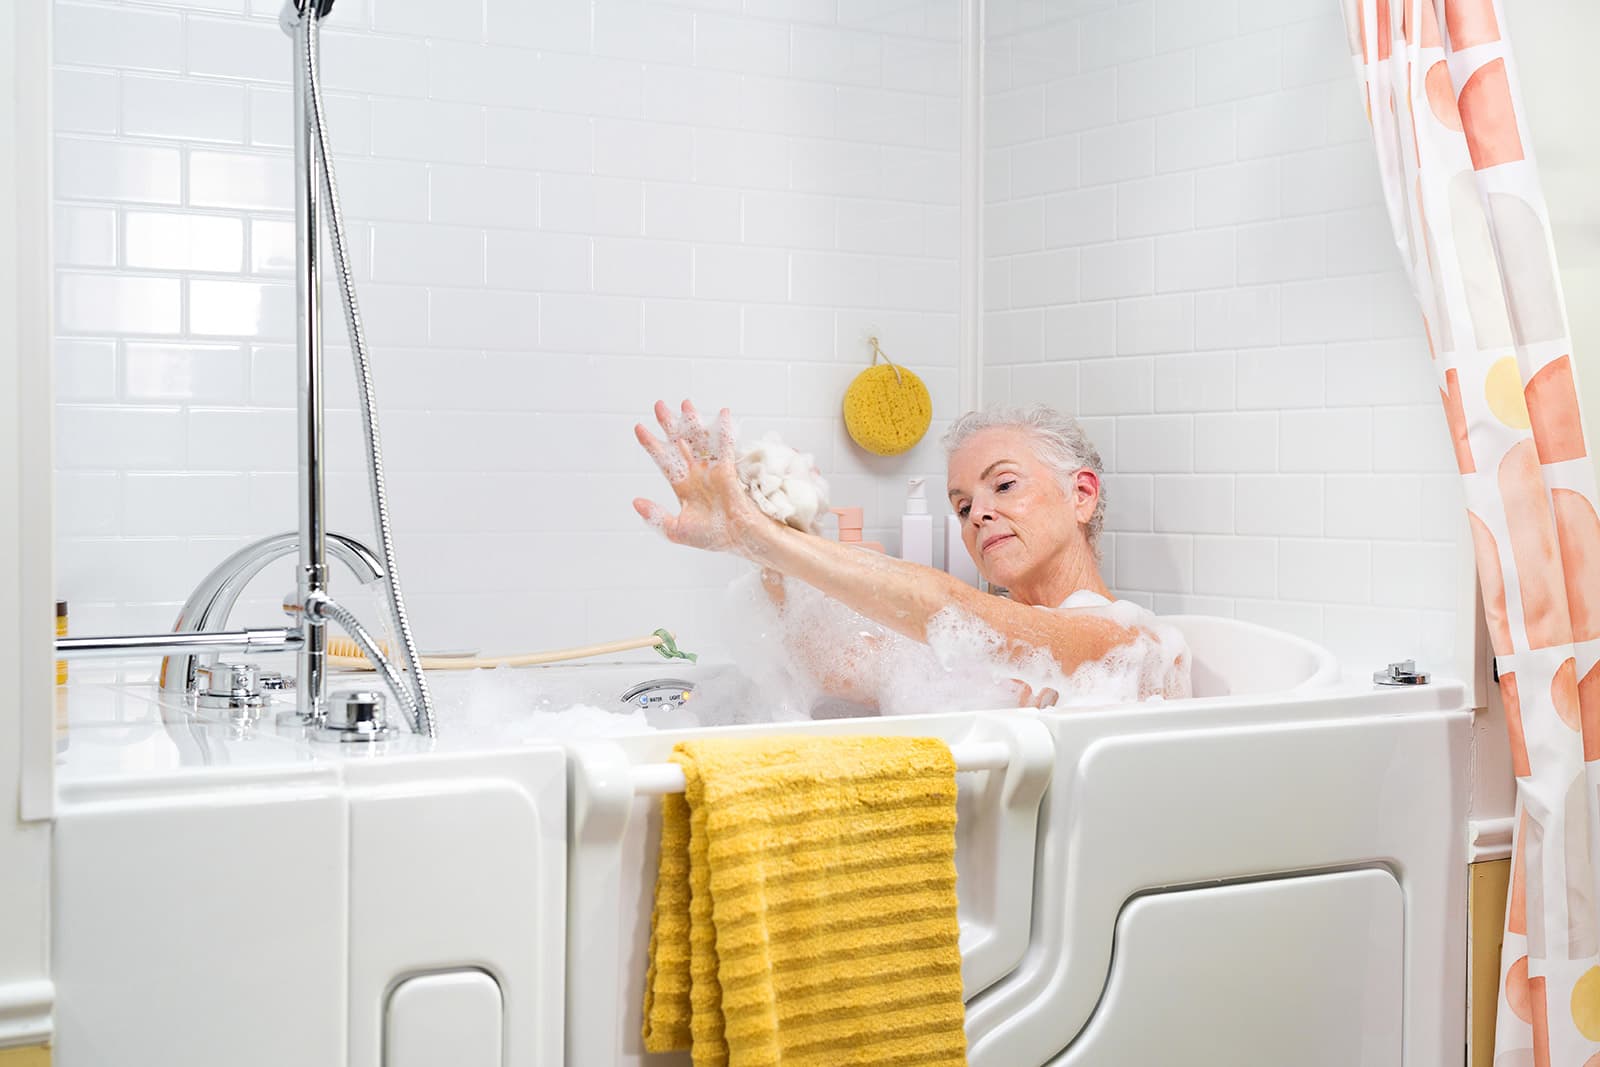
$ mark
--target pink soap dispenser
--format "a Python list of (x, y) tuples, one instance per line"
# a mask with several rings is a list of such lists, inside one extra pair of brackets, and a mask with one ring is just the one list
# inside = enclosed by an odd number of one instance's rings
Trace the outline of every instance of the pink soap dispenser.
[(849, 544), (883, 553), (884, 549), (881, 543), (862, 540), (862, 533), (864, 526), (864, 511), (861, 506), (829, 508), (830, 512), (838, 517), (840, 543)]

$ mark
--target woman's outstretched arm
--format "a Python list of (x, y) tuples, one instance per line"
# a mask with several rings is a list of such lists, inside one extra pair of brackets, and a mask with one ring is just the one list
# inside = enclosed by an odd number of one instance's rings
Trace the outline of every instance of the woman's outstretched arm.
[(639, 424), (635, 435), (666, 476), (681, 504), (677, 516), (650, 500), (635, 499), (635, 509), (674, 542), (710, 550), (734, 552), (761, 566), (803, 581), (887, 628), (926, 643), (930, 619), (948, 607), (980, 621), (1000, 635), (1008, 661), (1020, 664), (1039, 651), (1047, 652), (1067, 675), (1081, 664), (1100, 660), (1113, 648), (1136, 638), (1134, 631), (1102, 616), (1043, 611), (984, 593), (938, 570), (823, 539), (773, 521), (757, 508), (737, 478), (730, 413), (723, 408), (714, 430), (704, 426), (691, 403), (684, 401), (681, 418), (659, 401), (654, 411), (667, 439), (663, 441)]

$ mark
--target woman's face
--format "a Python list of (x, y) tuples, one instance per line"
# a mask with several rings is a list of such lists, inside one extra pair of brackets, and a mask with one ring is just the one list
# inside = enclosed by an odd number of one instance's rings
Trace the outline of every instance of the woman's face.
[(1016, 591), (1045, 587), (1053, 575), (1094, 565), (1083, 524), (1091, 518), (1098, 500), (1099, 482), (1091, 470), (1078, 471), (1071, 491), (1063, 487), (1054, 470), (1037, 458), (1031, 434), (1018, 427), (996, 427), (975, 433), (949, 457), (947, 476), (952, 511), (961, 519), (963, 540), (981, 575), (992, 584)]

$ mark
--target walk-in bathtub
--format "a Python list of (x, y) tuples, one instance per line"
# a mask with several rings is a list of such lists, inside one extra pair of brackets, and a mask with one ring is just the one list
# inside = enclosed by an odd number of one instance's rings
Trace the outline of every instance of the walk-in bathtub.
[[(661, 763), (685, 730), (557, 743), (528, 737), (496, 749), (429, 750), (408, 736), (377, 750), (305, 741), (271, 725), (243, 726), (160, 706), (138, 686), (77, 686), (61, 739), (55, 938), (58, 1003), (56, 1058), (61, 1067), (261, 1065), (601, 1067), (689, 1062), (641, 1052), (639, 1025), (660, 792), (673, 786)], [(1232, 620), (1179, 616), (1193, 654), (1196, 698), (1167, 704), (1039, 712), (1009, 709), (719, 728), (757, 734), (800, 731), (938, 735), (977, 768), (961, 775), (958, 868), (971, 1063), (978, 1067), (1181, 1063), (1273, 1067), (1284, 1063), (1432, 1067), (1459, 1057), (1464, 1043), (1466, 812), (1470, 710), (1455, 683), (1389, 689), (1342, 683), (1327, 653), (1293, 637)], [(541, 669), (550, 689), (593, 704), (642, 680), (714, 670), (643, 663)]]

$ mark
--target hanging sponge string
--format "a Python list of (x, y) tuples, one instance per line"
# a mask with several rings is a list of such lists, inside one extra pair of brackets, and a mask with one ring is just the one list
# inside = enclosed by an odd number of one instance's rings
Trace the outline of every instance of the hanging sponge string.
[(875, 335), (868, 338), (873, 350), (873, 365), (876, 365), (878, 358), (882, 358), (886, 364), (894, 370), (897, 384), (903, 385), (900, 367), (891, 360), (881, 348), (879, 340)]

